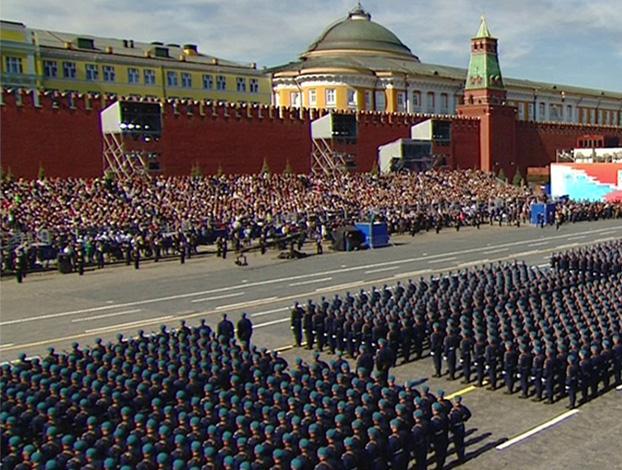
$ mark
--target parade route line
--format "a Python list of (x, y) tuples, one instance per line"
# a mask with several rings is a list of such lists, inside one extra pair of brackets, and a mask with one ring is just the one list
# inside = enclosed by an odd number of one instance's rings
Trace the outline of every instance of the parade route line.
[(107, 314), (85, 317), (74, 319), (73, 318), (72, 323), (79, 322), (89, 321), (117, 316), (128, 314), (136, 313), (142, 311), (141, 309), (134, 309), (132, 310), (126, 310), (124, 311)]
[(452, 393), (446, 396), (446, 399), (452, 399), (458, 396), (462, 396), (473, 391), (477, 389), (478, 388), (473, 385), (472, 385), (465, 388)]
[(497, 450), (503, 450), (529, 437), (554, 425), (580, 412), (578, 409), (573, 409), (562, 414), (553, 419), (542, 424), (503, 443), (496, 447)]
[(529, 247), (541, 246), (550, 243), (547, 241), (542, 241), (533, 243), (526, 245)]
[(270, 310), (255, 313), (251, 314), (251, 317), (258, 317), (271, 314), (289, 310), (289, 308), (287, 307), (281, 307), (283, 308), (278, 308)]
[(91, 329), (85, 331), (85, 333), (99, 333), (119, 330), (124, 329), (128, 327), (138, 327), (160, 322), (166, 320), (173, 318), (173, 315), (166, 316), (144, 320), (135, 321), (122, 324), (113, 325)]
[(455, 256), (451, 257), (436, 260), (430, 261), (427, 262), (430, 264), (434, 264), (446, 262), (455, 260), (458, 258)]
[(281, 323), (286, 322), (291, 320), (288, 318), (284, 318), (282, 319), (276, 320), (258, 324), (254, 325), (253, 328), (254, 329), (265, 327)]
[(508, 251), (511, 249), (509, 248), (498, 248), (500, 249), (496, 249), (483, 252), (483, 254), (490, 254), (502, 252)]
[(369, 274), (387, 271), (398, 269), (398, 266), (392, 266), (394, 267), (389, 267), (376, 269), (365, 271), (364, 274)]
[(195, 303), (200, 302), (217, 300), (241, 296), (245, 294), (245, 292), (239, 292), (241, 293), (236, 293), (217, 296), (202, 298), (193, 300), (190, 302)]
[(306, 281), (295, 282), (289, 284), (289, 287), (301, 286), (309, 284), (325, 282), (330, 281), (334, 278), (331, 277), (327, 277), (327, 278), (314, 279)]

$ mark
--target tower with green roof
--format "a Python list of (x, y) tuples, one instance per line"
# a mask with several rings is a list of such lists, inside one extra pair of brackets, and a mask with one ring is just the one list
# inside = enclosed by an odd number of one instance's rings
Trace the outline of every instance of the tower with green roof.
[(471, 40), (471, 54), (465, 86), (465, 103), (470, 104), (502, 104), (506, 98), (506, 91), (504, 85), (498, 58), (498, 50), (497, 39), (493, 37), (489, 29), (485, 18), (482, 15), (479, 29), (477, 33)]
[(464, 89), (464, 103), (458, 107), (458, 114), (478, 119), (480, 128), (480, 169), (498, 174), (502, 169), (504, 174), (513, 177), (515, 173), (520, 167), (520, 162), (516, 161), (516, 132), (515, 128), (516, 114), (516, 108), (507, 104), (506, 99), (507, 93), (504, 85), (498, 58), (497, 39), (493, 37), (484, 17), (482, 16), (478, 32), (471, 40), (471, 52), (467, 76)]

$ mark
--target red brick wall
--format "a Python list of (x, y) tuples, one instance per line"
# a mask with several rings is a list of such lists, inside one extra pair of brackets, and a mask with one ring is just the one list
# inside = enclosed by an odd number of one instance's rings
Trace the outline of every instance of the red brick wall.
[(21, 106), (15, 105), (15, 95), (3, 94), (3, 104), (0, 108), (0, 164), (5, 172), (9, 167), (13, 174), (20, 177), (33, 178), (37, 176), (39, 167), (43, 167), (47, 176), (79, 177), (92, 177), (102, 175), (102, 143), (99, 131), (99, 106), (95, 102), (93, 111), (84, 109), (84, 101), (76, 100), (78, 107), (74, 110), (69, 110), (64, 99), (57, 110), (52, 107), (51, 97), (41, 97), (41, 107), (33, 107), (32, 98), (24, 95)]
[[(204, 174), (214, 173), (220, 168), (226, 173), (257, 173), (262, 167), (265, 158), (271, 171), (282, 172), (288, 163), (295, 172), (309, 172), (311, 150), (310, 121), (320, 116), (316, 111), (268, 108), (251, 108), (231, 106), (191, 105), (167, 103), (164, 108), (162, 141), (143, 146), (162, 153), (161, 166), (167, 175), (189, 175), (193, 167), (199, 167)], [(94, 177), (102, 174), (102, 140), (99, 124), (99, 112), (107, 104), (100, 99), (75, 98), (70, 109), (68, 97), (40, 96), (40, 106), (34, 106), (32, 97), (24, 95), (19, 106), (15, 96), (4, 93), (0, 113), (1, 151), (0, 162), (5, 172), (8, 168), (18, 177), (35, 178), (41, 165), (48, 177)], [(411, 126), (428, 118), (422, 115), (359, 113), (359, 139), (353, 150), (357, 153), (357, 171), (369, 171), (376, 160), (378, 147), (399, 138), (409, 138)], [(436, 152), (447, 154), (450, 166), (476, 168), (479, 161), (479, 121), (471, 119), (455, 119), (452, 126), (452, 145), (434, 148)], [(133, 147), (144, 147), (134, 142)]]
[(556, 160), (556, 149), (574, 149), (578, 137), (585, 134), (601, 134), (622, 137), (622, 128), (565, 124), (536, 123), (519, 121), (516, 124), (517, 160), (518, 164), (522, 171), (531, 166), (545, 166)]

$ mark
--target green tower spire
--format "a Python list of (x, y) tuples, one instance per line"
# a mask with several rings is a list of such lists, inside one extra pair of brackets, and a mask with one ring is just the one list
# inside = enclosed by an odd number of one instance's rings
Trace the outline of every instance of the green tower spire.
[(480, 19), (480, 26), (475, 38), (492, 38), (492, 34), (491, 34), (486, 21), (485, 17), (482, 15)]
[(499, 90), (504, 89), (503, 81), (497, 53), (497, 39), (492, 36), (484, 17), (482, 15), (480, 26), (476, 36), (472, 38), (471, 43), (472, 43), (470, 60), (465, 88), (466, 90), (487, 89), (495, 89)]

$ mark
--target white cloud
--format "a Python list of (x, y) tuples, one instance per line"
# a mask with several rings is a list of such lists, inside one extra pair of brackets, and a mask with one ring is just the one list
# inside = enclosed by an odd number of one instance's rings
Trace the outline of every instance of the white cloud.
[[(31, 27), (149, 41), (154, 40), (179, 43), (197, 43), (202, 51), (225, 58), (270, 66), (296, 59), (327, 25), (343, 17), (355, 4), (354, 0), (314, 0), (303, 2), (280, 0), (191, 0), (135, 2), (116, 0), (3, 0), (2, 18), (24, 22)], [(613, 75), (622, 76), (622, 64), (609, 58), (620, 55), (622, 40), (622, 9), (618, 0), (523, 0), (482, 0), (474, 7), (472, 0), (365, 0), (362, 5), (371, 12), (374, 20), (388, 27), (425, 62), (464, 66), (468, 63), (469, 39), (477, 30), (480, 14), (486, 14), (491, 30), (500, 40), (502, 67), (525, 76), (541, 72), (534, 64), (545, 60), (540, 51), (558, 47), (565, 60), (557, 66), (570, 75), (579, 66), (588, 68), (592, 60), (595, 66), (607, 63)], [(591, 56), (573, 59), (568, 50), (587, 48), (592, 43), (600, 45)], [(610, 83), (618, 90), (622, 87), (612, 79)]]

